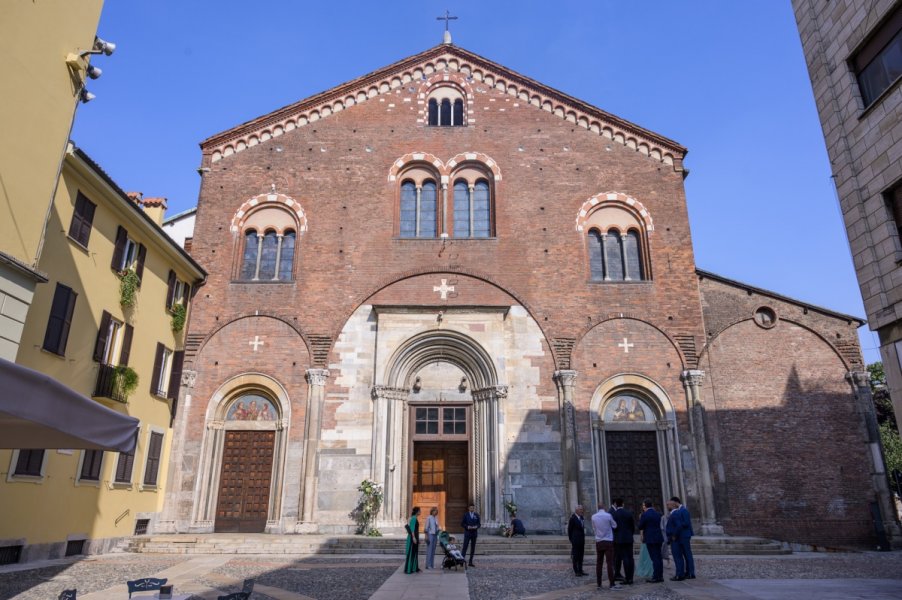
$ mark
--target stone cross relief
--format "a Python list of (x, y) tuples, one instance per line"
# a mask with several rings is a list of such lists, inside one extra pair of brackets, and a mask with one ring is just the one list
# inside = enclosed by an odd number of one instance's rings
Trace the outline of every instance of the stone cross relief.
[(628, 343), (628, 338), (624, 337), (622, 343), (617, 344), (618, 347), (622, 347), (624, 349), (624, 353), (629, 353), (629, 348), (634, 347), (634, 344), (630, 343)]
[(263, 346), (265, 342), (258, 337), (260, 336), (255, 336), (254, 340), (248, 342), (248, 344), (253, 346), (253, 352), (257, 352), (259, 346)]
[(433, 292), (439, 292), (442, 300), (448, 300), (448, 292), (455, 292), (455, 286), (447, 286), (448, 279), (441, 279), (441, 286), (433, 286)]

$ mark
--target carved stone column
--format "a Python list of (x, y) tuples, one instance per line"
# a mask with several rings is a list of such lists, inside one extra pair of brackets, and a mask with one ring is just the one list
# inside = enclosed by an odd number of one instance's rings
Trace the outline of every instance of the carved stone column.
[(174, 533), (187, 530), (190, 521), (194, 482), (186, 475), (196, 473), (196, 459), (192, 465), (187, 463), (185, 453), (185, 440), (188, 415), (192, 402), (191, 392), (196, 382), (197, 372), (192, 370), (182, 370), (178, 405), (182, 408), (177, 413), (173, 428), (174, 434), (170, 454), (167, 488), (161, 517), (153, 529), (153, 533)]
[(572, 370), (557, 370), (553, 375), (558, 394), (561, 424), (562, 470), (565, 495), (566, 510), (572, 510), (573, 506), (580, 503), (579, 496), (579, 480), (578, 443), (576, 438), (575, 415), (573, 404), (573, 390), (578, 371)]
[(697, 472), (699, 495), (699, 500), (701, 511), (701, 535), (723, 535), (723, 527), (717, 523), (716, 512), (714, 502), (713, 485), (709, 463), (708, 449), (704, 421), (704, 409), (700, 400), (700, 389), (705, 373), (700, 370), (686, 370), (681, 374), (681, 378), (687, 398), (690, 428), (693, 440), (694, 452), (697, 462)]
[(876, 498), (875, 502), (880, 514), (871, 514), (875, 522), (882, 521), (882, 527), (878, 533), (878, 544), (883, 549), (902, 547), (902, 530), (896, 520), (892, 494), (889, 488), (882, 445), (871, 391), (869, 373), (865, 371), (851, 371), (846, 374), (846, 380), (850, 385), (857, 403), (856, 411), (862, 414), (866, 431), (871, 478)]
[(398, 527), (406, 523), (405, 506), (407, 482), (407, 460), (405, 454), (407, 436), (405, 432), (405, 420), (407, 401), (409, 394), (407, 389), (376, 385), (371, 389), (371, 396), (374, 402), (373, 413), (372, 480), (383, 485), (384, 498), (380, 516), (377, 522), (377, 527)]
[(326, 381), (330, 374), (327, 369), (307, 369), (306, 374), (308, 385), (304, 439), (304, 455), (303, 488), (301, 496), (301, 505), (298, 511), (301, 522), (298, 527), (299, 531), (312, 531), (314, 527), (314, 520), (317, 467), (317, 459)]
[(480, 511), (487, 526), (491, 527), (502, 522), (502, 510), (500, 450), (500, 414), (499, 401), (506, 398), (508, 394), (508, 387), (504, 385), (496, 385), (473, 391), (474, 429), (473, 433), (475, 474), (473, 500)]

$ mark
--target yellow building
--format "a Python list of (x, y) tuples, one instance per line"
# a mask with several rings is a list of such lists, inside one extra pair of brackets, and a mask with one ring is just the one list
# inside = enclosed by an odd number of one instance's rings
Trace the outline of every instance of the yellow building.
[[(70, 143), (66, 152), (38, 268), (47, 274), (48, 282), (38, 288), (26, 320), (18, 355), (18, 363), (46, 374), (85, 396), (140, 420), (139, 437), (134, 455), (88, 450), (0, 450), (0, 562), (22, 562), (44, 558), (105, 551), (122, 538), (148, 527), (162, 507), (169, 450), (172, 439), (171, 421), (177, 409), (184, 341), (184, 324), (191, 294), (207, 275), (200, 266), (161, 230), (166, 201), (126, 194), (83, 152)], [(137, 386), (126, 389), (136, 374)]]
[(0, 358), (15, 361), (23, 326), (36, 286), (46, 280), (37, 268), (48, 210), (57, 182), (57, 176), (68, 139), (75, 110), (81, 94), (103, 2), (99, 0), (43, 0), (39, 2), (0, 2), (0, 53), (4, 58), (4, 74), (0, 81), (0, 96), (3, 100), (0, 121), (3, 142), (0, 146)]

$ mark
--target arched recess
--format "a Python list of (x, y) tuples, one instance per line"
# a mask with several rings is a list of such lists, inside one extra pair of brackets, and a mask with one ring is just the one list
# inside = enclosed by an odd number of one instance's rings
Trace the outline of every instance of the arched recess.
[[(645, 463), (644, 468), (638, 470), (642, 473), (652, 473), (651, 481), (634, 481), (637, 490), (647, 490), (642, 493), (652, 496), (659, 509), (672, 494), (684, 495), (679, 456), (679, 444), (675, 410), (672, 401), (662, 386), (644, 375), (632, 373), (624, 373), (608, 378), (596, 388), (590, 403), (592, 453), (597, 501), (609, 507), (614, 495), (629, 496), (621, 489), (612, 489), (612, 482), (622, 475), (629, 477), (629, 473), (624, 473), (623, 455), (639, 464)], [(657, 465), (657, 481), (653, 481), (652, 461), (655, 454)], [(636, 510), (636, 505), (628, 507)]]
[(372, 479), (384, 485), (385, 500), (380, 521), (385, 527), (398, 527), (406, 522), (411, 491), (410, 473), (407, 467), (411, 464), (412, 438), (410, 428), (410, 401), (415, 374), (432, 363), (447, 362), (463, 372), (469, 383), (473, 414), (469, 445), (469, 492), (487, 526), (500, 521), (502, 512), (499, 465), (500, 440), (499, 427), (499, 402), (507, 397), (507, 386), (500, 383), (494, 362), (486, 350), (473, 338), (452, 330), (436, 329), (418, 334), (403, 342), (391, 356), (372, 389), (373, 409), (373, 450)]
[[(207, 408), (195, 493), (196, 500), (192, 517), (195, 526), (204, 530), (213, 531), (216, 523), (217, 509), (220, 493), (226, 444), (230, 432), (272, 432), (272, 461), (265, 532), (280, 532), (282, 528), (282, 516), (285, 499), (284, 477), (289, 424), (291, 420), (291, 406), (288, 394), (283, 385), (270, 376), (259, 373), (245, 373), (227, 380), (213, 393)], [(261, 411), (256, 413), (253, 418), (244, 418), (236, 412), (241, 403), (247, 405), (251, 402), (260, 402)], [(270, 414), (261, 417), (263, 401), (270, 405)]]

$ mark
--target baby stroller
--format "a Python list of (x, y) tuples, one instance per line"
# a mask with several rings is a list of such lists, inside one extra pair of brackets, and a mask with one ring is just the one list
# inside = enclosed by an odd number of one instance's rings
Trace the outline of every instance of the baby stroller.
[(464, 557), (455, 543), (455, 538), (449, 535), (445, 530), (439, 533), (439, 543), (443, 550), (445, 556), (442, 562), (442, 569), (449, 569), (454, 568), (456, 571), (458, 566), (462, 567), (466, 572), (466, 562)]

